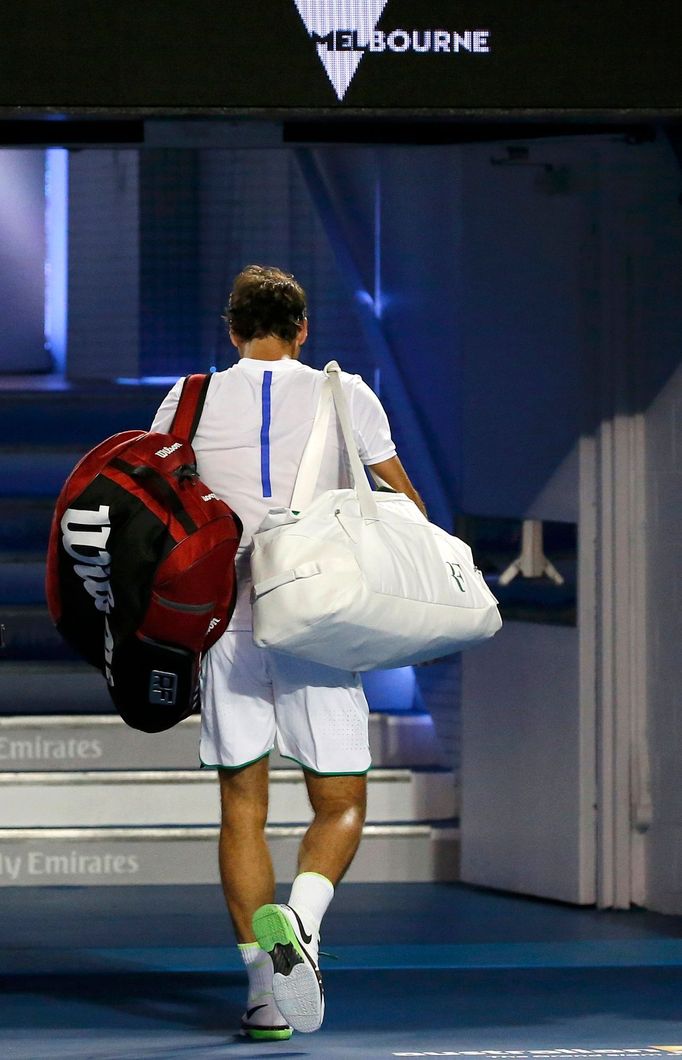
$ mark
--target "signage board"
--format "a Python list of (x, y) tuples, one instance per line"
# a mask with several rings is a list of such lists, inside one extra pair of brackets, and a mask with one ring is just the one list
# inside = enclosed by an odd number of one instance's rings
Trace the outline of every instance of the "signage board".
[(296, 112), (370, 112), (586, 111), (682, 109), (682, 14), (678, 0), (601, 0), (596, 4), (558, 0), (246, 0), (32, 0), (5, 0), (0, 9), (0, 108), (6, 115), (21, 107), (24, 113), (109, 111), (217, 114), (263, 111)]

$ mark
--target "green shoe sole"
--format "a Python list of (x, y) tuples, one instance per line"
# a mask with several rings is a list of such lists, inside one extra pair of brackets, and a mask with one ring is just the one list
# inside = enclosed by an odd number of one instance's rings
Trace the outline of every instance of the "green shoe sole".
[(290, 944), (303, 961), (305, 957), (296, 934), (288, 918), (276, 904), (269, 904), (259, 908), (254, 915), (252, 923), (254, 933), (261, 949), (271, 954), (276, 946), (285, 947)]
[(280, 1030), (270, 1030), (266, 1029), (260, 1030), (256, 1028), (245, 1028), (244, 1033), (253, 1040), (262, 1041), (278, 1041), (290, 1039), (293, 1033), (292, 1028), (287, 1028)]

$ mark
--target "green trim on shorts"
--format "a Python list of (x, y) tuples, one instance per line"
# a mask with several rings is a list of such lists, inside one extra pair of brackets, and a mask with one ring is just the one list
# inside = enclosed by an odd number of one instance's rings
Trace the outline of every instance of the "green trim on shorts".
[(199, 759), (201, 769), (206, 769), (229, 772), (232, 773), (246, 768), (256, 763), (269, 756), (273, 748), (272, 748), (254, 759), (238, 765), (232, 766), (228, 766), (220, 764), (208, 764)]
[(345, 771), (325, 772), (316, 770), (297, 759), (293, 756), (282, 754), (282, 757), (295, 762), (304, 770), (318, 776), (324, 777), (325, 776), (333, 777), (348, 776), (364, 776), (373, 768), (371, 763), (365, 770), (359, 771)]

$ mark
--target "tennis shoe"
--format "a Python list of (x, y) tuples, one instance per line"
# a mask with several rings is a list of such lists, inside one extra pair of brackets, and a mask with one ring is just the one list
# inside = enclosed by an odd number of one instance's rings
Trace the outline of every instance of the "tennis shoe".
[(241, 1020), (241, 1034), (258, 1041), (279, 1040), (288, 1040), (293, 1034), (292, 1028), (288, 1025), (277, 1007), (272, 992), (268, 992), (249, 999), (248, 1006)]
[(273, 993), (275, 1002), (283, 1017), (294, 1030), (304, 1033), (315, 1032), (323, 1022), (325, 1003), (322, 981), (317, 962), (319, 940), (315, 933), (307, 931), (298, 913), (290, 906), (282, 904), (268, 904), (259, 908), (253, 916), (253, 931), (260, 947), (269, 954), (273, 965)]

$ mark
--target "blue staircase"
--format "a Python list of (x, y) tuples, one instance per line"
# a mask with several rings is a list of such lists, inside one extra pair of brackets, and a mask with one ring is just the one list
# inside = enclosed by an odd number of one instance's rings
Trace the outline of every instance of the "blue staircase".
[(120, 386), (104, 384), (55, 389), (0, 390), (0, 413), (5, 444), (0, 447), (0, 621), (5, 625), (5, 647), (0, 653), (0, 715), (94, 714), (114, 712), (100, 675), (79, 660), (55, 631), (46, 607), (44, 584), (46, 552), (55, 500), (65, 480), (79, 458), (102, 439), (123, 429), (147, 429), (166, 388)]
[[(53, 628), (44, 599), (45, 558), (55, 498), (78, 458), (104, 438), (122, 430), (148, 427), (164, 392), (161, 388), (109, 386), (15, 393), (0, 387), (0, 410), (7, 444), (0, 447), (0, 620), (7, 629), (7, 645), (0, 653), (0, 839), (5, 864), (31, 866), (34, 862), (58, 868), (40, 883), (86, 886), (107, 881), (79, 868), (99, 864), (134, 866), (129, 876), (112, 879), (117, 883), (214, 882), (217, 878), (215, 846), (219, 823), (214, 772), (197, 769), (198, 716), (167, 732), (150, 737), (127, 728), (115, 713), (101, 675), (75, 657)], [(447, 765), (431, 716), (423, 710), (412, 668), (368, 675), (367, 692), (371, 708), (370, 741), (375, 768), (370, 777), (369, 815), (362, 852), (353, 865), (351, 879), (412, 880), (455, 879), (458, 872), (457, 779)], [(290, 878), (295, 870), (296, 850), (310, 814), (301, 773), (274, 753), (271, 819), (268, 830), (279, 878)], [(24, 877), (0, 873), (0, 886), (36, 883), (28, 868)], [(162, 813), (152, 816), (160, 799)]]
[[(77, 657), (54, 629), (45, 601), (45, 561), (52, 516), (57, 495), (79, 459), (98, 442), (118, 431), (148, 428), (167, 388), (163, 386), (130, 386), (108, 383), (59, 389), (0, 389), (0, 413), (6, 445), (0, 445), (0, 621), (6, 628), (4, 649), (0, 650), (0, 716), (37, 715), (114, 714), (102, 677)], [(412, 668), (366, 675), (365, 687), (371, 710), (383, 713), (424, 713)]]

